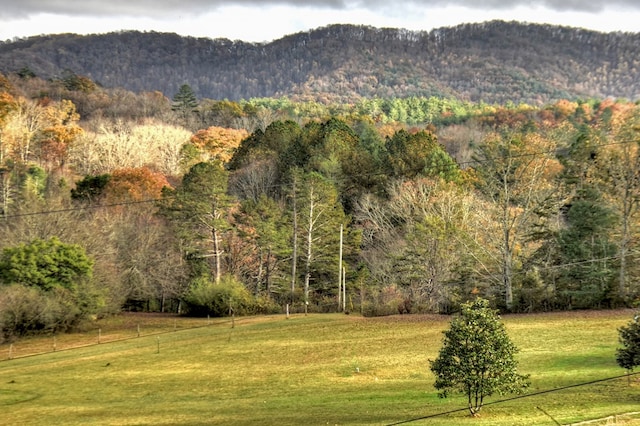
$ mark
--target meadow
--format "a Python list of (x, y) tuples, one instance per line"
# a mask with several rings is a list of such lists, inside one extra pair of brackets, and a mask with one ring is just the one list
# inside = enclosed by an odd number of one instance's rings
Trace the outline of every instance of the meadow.
[(434, 378), (429, 369), (429, 360), (436, 357), (451, 317), (414, 315), (373, 318), (336, 314), (254, 317), (230, 319), (202, 319), (128, 314), (97, 321), (75, 334), (24, 339), (0, 346), (0, 424), (25, 425), (371, 425), (407, 424), (416, 425), (539, 425), (570, 424), (602, 419), (588, 424), (640, 424), (640, 376), (623, 377), (625, 372), (615, 363), (615, 350), (618, 345), (618, 328), (631, 320), (634, 310), (618, 310), (502, 316), (510, 337), (520, 349), (517, 357), (521, 373), (530, 374), (531, 386), (524, 396), (492, 396), (478, 418), (469, 418), (464, 397), (441, 399), (433, 387)]

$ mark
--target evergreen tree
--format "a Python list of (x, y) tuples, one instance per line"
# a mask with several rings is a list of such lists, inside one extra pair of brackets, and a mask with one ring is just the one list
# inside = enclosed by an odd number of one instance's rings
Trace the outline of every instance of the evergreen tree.
[(389, 175), (401, 178), (430, 177), (439, 177), (448, 181), (455, 181), (460, 179), (460, 171), (457, 164), (437, 141), (436, 135), (428, 131), (421, 131), (413, 134), (401, 129), (386, 141), (388, 171)]
[(640, 314), (636, 314), (632, 321), (619, 329), (619, 339), (623, 347), (616, 350), (616, 360), (619, 366), (630, 372), (636, 367), (640, 365)]
[(164, 193), (166, 201), (165, 212), (174, 222), (186, 241), (190, 242), (190, 249), (192, 257), (199, 259), (206, 257), (213, 257), (214, 261), (212, 274), (216, 284), (220, 281), (222, 274), (222, 234), (230, 228), (227, 218), (232, 199), (227, 195), (228, 173), (219, 162), (205, 162), (194, 165), (184, 177), (181, 186), (175, 190), (164, 189)]
[(46, 291), (61, 288), (76, 292), (79, 283), (90, 279), (92, 275), (93, 261), (87, 257), (83, 248), (77, 245), (63, 243), (58, 239), (54, 237), (48, 240), (35, 240), (27, 244), (23, 244), (13, 247), (5, 248), (0, 257), (0, 283), (7, 284), (17, 284), (37, 287)]
[(593, 187), (585, 187), (579, 190), (566, 210), (566, 228), (560, 231), (558, 239), (558, 250), (556, 263), (564, 266), (556, 272), (556, 286), (558, 300), (564, 308), (587, 308), (600, 307), (602, 302), (611, 296), (610, 291), (615, 279), (615, 260), (616, 248), (610, 237), (610, 233), (616, 222), (616, 216), (610, 207), (604, 201), (600, 192)]
[(183, 84), (174, 96), (172, 100), (172, 110), (174, 111), (187, 123), (192, 114), (197, 111), (198, 103), (195, 94), (192, 89), (188, 84)]
[(235, 215), (241, 237), (252, 241), (258, 252), (249, 279), (255, 282), (255, 294), (264, 292), (268, 295), (277, 293), (283, 289), (289, 278), (288, 273), (283, 264), (291, 258), (291, 247), (290, 243), (291, 229), (287, 216), (288, 212), (277, 202), (263, 194), (257, 201), (247, 200), (242, 203), (240, 212)]
[(451, 392), (458, 391), (467, 396), (469, 410), (472, 415), (477, 415), (483, 405), (485, 397), (495, 394), (520, 393), (529, 386), (528, 377), (517, 373), (517, 363), (514, 356), (518, 350), (510, 340), (496, 311), (490, 308), (488, 300), (479, 299), (462, 305), (461, 314), (452, 320), (450, 329), (444, 332), (445, 338), (437, 359), (431, 362), (431, 370), (436, 375), (435, 387), (440, 391), (439, 397), (447, 397)]

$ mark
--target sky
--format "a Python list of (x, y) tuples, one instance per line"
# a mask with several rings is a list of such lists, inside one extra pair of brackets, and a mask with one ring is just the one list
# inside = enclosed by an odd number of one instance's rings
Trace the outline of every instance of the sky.
[(37, 35), (63, 33), (94, 34), (125, 30), (169, 32), (187, 36), (214, 38), (225, 38), (250, 42), (268, 42), (287, 35), (332, 24), (353, 24), (429, 31), (437, 28), (496, 20), (542, 23), (590, 29), (603, 32), (621, 31), (640, 32), (640, 0), (369, 0), (269, 0), (265, 1), (251, 0), (0, 0), (0, 41)]

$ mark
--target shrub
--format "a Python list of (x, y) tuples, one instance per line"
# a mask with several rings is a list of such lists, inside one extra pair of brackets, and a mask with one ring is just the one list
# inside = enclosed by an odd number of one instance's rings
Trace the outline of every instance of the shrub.
[(195, 316), (204, 316), (208, 315), (221, 317), (232, 314), (239, 315), (245, 315), (255, 313), (258, 306), (257, 302), (253, 297), (246, 289), (243, 284), (233, 277), (228, 275), (221, 278), (219, 285), (203, 278), (195, 281), (185, 298), (185, 302), (187, 306), (187, 314)]
[(10, 341), (17, 337), (40, 332), (64, 332), (75, 326), (86, 317), (88, 312), (84, 310), (82, 305), (72, 293), (65, 289), (57, 289), (49, 291), (44, 291), (38, 288), (19, 285), (0, 286), (0, 342), (6, 340)]

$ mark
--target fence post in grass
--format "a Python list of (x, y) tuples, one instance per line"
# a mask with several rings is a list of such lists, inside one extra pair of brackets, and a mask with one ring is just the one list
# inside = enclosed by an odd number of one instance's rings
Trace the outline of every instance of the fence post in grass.
[(160, 337), (158, 336), (156, 337), (157, 343), (157, 354), (161, 353), (160, 352)]
[(289, 305), (287, 302), (286, 307), (286, 319), (289, 319)]
[(140, 326), (141, 325), (137, 324), (137, 337), (140, 337)]
[(55, 352), (57, 348), (56, 345), (57, 347), (56, 342), (56, 337), (57, 336), (53, 335), (53, 352)]
[(211, 323), (210, 319), (210, 315), (208, 313), (207, 318), (207, 325), (210, 325)]
[(101, 328), (99, 328), (98, 331), (98, 344), (102, 343), (101, 342)]

